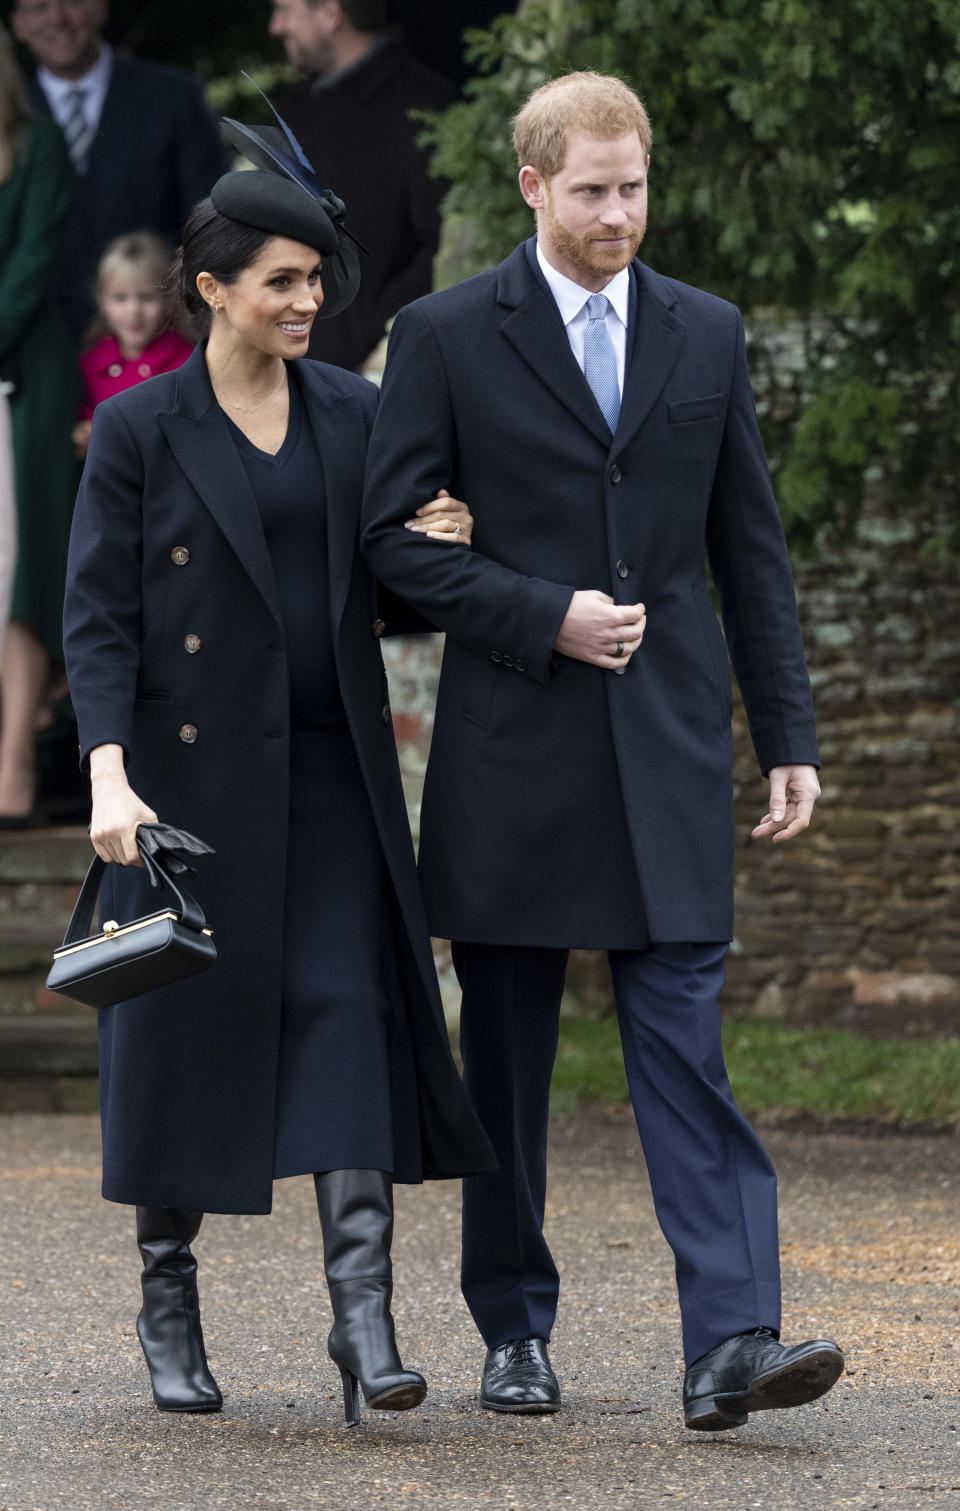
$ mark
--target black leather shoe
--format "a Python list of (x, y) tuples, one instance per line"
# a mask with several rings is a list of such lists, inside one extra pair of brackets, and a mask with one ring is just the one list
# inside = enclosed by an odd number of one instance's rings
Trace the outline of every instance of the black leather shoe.
[(844, 1368), (844, 1354), (833, 1341), (817, 1340), (784, 1347), (770, 1329), (762, 1327), (726, 1340), (693, 1363), (686, 1372), (683, 1391), (685, 1425), (694, 1430), (719, 1431), (745, 1425), (750, 1412), (798, 1406), (814, 1400), (826, 1393), (835, 1383)]
[(531, 1414), (549, 1414), (558, 1410), (561, 1403), (559, 1383), (550, 1363), (545, 1340), (536, 1337), (512, 1340), (487, 1352), (481, 1383), (480, 1403), (483, 1407), (501, 1412)]

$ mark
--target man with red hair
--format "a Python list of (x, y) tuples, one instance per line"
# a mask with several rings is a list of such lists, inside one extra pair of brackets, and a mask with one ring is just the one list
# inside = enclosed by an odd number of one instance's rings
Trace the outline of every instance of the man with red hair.
[[(492, 271), (410, 306), (396, 319), (368, 464), (364, 548), (377, 576), (448, 635), (422, 810), (420, 866), (432, 933), (451, 938), (463, 995), (461, 1039), (466, 1085), (498, 1153), (500, 1172), (464, 1181), (462, 1289), (488, 1347), (480, 1403), (498, 1411), (555, 1411), (561, 1394), (546, 1351), (558, 1300), (558, 1274), (543, 1236), (549, 1091), (568, 948), (608, 951), (630, 1092), (661, 1226), (674, 1252), (687, 1366), (683, 1404), (687, 1427), (711, 1431), (743, 1425), (751, 1412), (806, 1403), (831, 1388), (844, 1366), (840, 1348), (825, 1340), (781, 1346), (776, 1177), (760, 1142), (735, 1105), (724, 1068), (718, 1002), (734, 917), (730, 652), (769, 789), (769, 809), (752, 833), (781, 844), (807, 827), (818, 792), (816, 731), (787, 551), (758, 431), (739, 312), (727, 302), (654, 273), (636, 257), (645, 231), (651, 130), (642, 102), (620, 80), (581, 72), (539, 88), (514, 121), (520, 190), (536, 216), (536, 235)], [(428, 550), (402, 524), (441, 485), (468, 501), (475, 520), (472, 552)], [(726, 643), (707, 594), (705, 559), (719, 595)]]

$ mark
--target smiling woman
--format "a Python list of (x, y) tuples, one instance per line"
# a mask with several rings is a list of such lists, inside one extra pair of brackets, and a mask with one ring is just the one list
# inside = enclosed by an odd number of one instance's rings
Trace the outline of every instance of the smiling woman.
[[(490, 1150), (461, 1089), (449, 1048), (413, 860), (380, 650), (376, 586), (357, 555), (358, 513), (377, 389), (357, 375), (305, 359), (310, 328), (324, 304), (320, 262), (330, 260), (336, 286), (327, 306), (341, 307), (357, 286), (340, 200), (317, 186), (308, 164), (268, 133), (243, 145), (277, 170), (228, 173), (188, 218), (176, 270), (181, 296), (207, 333), (185, 365), (98, 406), (75, 517), (65, 615), (68, 673), (93, 794), (92, 843), (109, 865), (100, 910), (123, 922), (150, 910), (135, 843), (137, 826), (160, 815), (197, 832), (213, 846), (197, 890), (218, 935), (215, 971), (100, 1012), (105, 1197), (136, 1205), (145, 1302), (137, 1327), (161, 1410), (216, 1411), (222, 1398), (205, 1360), (191, 1245), (204, 1211), (268, 1212), (274, 1177), (314, 1175), (335, 1321), (328, 1348), (343, 1377), (348, 1423), (358, 1420), (358, 1382), (370, 1406), (397, 1411), (420, 1404), (426, 1382), (400, 1364), (390, 1311), (393, 1183), (489, 1170)], [(471, 519), (464, 505), (441, 495), (421, 507), (422, 551), (469, 543)]]

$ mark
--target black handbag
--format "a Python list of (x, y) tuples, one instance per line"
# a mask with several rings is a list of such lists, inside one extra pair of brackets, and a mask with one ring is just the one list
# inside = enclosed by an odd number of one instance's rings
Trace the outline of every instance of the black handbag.
[(195, 837), (162, 825), (142, 825), (137, 832), (137, 844), (153, 887), (170, 889), (178, 908), (170, 907), (122, 925), (106, 920), (99, 934), (88, 934), (106, 863), (96, 855), (88, 870), (61, 946), (56, 950), (46, 984), (49, 989), (92, 1007), (106, 1007), (180, 981), (210, 968), (217, 960), (217, 950), (203, 912), (194, 897), (174, 879), (174, 874), (195, 874), (176, 853), (213, 853)]

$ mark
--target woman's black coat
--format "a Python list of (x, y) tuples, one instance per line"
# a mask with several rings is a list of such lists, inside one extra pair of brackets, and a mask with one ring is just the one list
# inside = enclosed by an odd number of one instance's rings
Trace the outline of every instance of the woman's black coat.
[[(126, 749), (131, 787), (163, 820), (195, 832), (216, 848), (202, 863), (195, 889), (215, 932), (219, 958), (212, 972), (100, 1013), (101, 1096), (104, 1149), (104, 1196), (115, 1201), (236, 1212), (270, 1211), (281, 988), (288, 811), (288, 693), (280, 609), (255, 501), (198, 349), (180, 370), (145, 383), (98, 407), (74, 521), (65, 612), (65, 658), (79, 726), (82, 762), (98, 744), (117, 743)], [(408, 829), (379, 643), (375, 583), (358, 558), (356, 542), (367, 440), (376, 407), (376, 389), (345, 371), (304, 360), (296, 366), (325, 471), (332, 633), (344, 705), (395, 891), (408, 1019), (416, 1061), (423, 1176), (441, 1177), (487, 1170), (492, 1163), (486, 1139), (462, 1091), (449, 1050)], [(139, 869), (112, 867), (104, 883), (100, 915), (124, 921), (162, 906)]]

